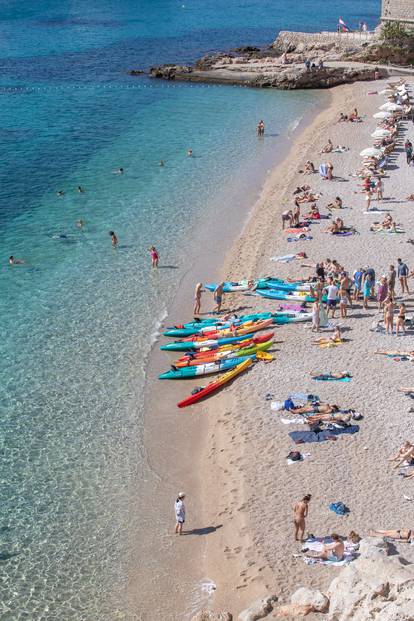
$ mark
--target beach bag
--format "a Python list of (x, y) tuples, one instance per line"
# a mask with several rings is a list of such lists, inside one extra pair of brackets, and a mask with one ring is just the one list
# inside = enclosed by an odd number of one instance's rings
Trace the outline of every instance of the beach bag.
[(295, 461), (300, 461), (302, 456), (301, 457), (301, 453), (298, 451), (292, 451), (288, 454), (287, 458), (288, 460)]
[(284, 409), (288, 411), (292, 410), (295, 407), (294, 404), (293, 400), (290, 398), (289, 398), (285, 400), (284, 405)]
[(348, 514), (350, 510), (349, 509), (344, 503), (339, 501), (340, 502), (332, 503), (329, 505), (329, 509), (334, 512), (338, 515), (343, 515), (341, 516)]

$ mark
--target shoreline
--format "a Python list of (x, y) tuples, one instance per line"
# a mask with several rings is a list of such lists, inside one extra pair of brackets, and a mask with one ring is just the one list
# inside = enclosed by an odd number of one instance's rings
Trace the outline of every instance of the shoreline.
[[(225, 524), (219, 536), (207, 541), (207, 562), (208, 574), (218, 587), (210, 607), (217, 610), (224, 609), (238, 613), (258, 597), (274, 593), (283, 597), (303, 585), (325, 589), (337, 570), (325, 571), (323, 567), (309, 568), (303, 563), (288, 561), (295, 549), (294, 544), (284, 542), (291, 534), (290, 506), (296, 498), (309, 491), (320, 498), (311, 476), (301, 481), (301, 471), (288, 472), (278, 454), (282, 450), (288, 452), (294, 448), (285, 440), (279, 444), (268, 429), (263, 438), (258, 434), (269, 425), (270, 408), (263, 405), (263, 392), (274, 392), (276, 384), (285, 384), (277, 366), (285, 363), (293, 375), (304, 375), (300, 357), (292, 364), (277, 351), (275, 362), (264, 369), (253, 369), (207, 405), (209, 439), (204, 461), (204, 471), (211, 471), (204, 496), (211, 496), (212, 490), (219, 489), (221, 497), (214, 511), (207, 508), (205, 520), (219, 514)], [(226, 255), (222, 273), (223, 279), (234, 280), (281, 272), (292, 277), (303, 271), (294, 261), (289, 267), (269, 262), (269, 255), (305, 250), (314, 262), (325, 258), (325, 252), (349, 263), (352, 251), (343, 252), (330, 240), (326, 251), (320, 246), (325, 240), (295, 245), (292, 251), (281, 238), (280, 213), (291, 202), (292, 188), (307, 182), (318, 191), (322, 184), (317, 177), (299, 175), (296, 170), (308, 159), (318, 162), (324, 157), (317, 155), (327, 139), (338, 133), (349, 137), (358, 132), (369, 145), (369, 132), (375, 128), (374, 119), (367, 115), (360, 127), (334, 126), (340, 112), (354, 107), (371, 109), (379, 97), (366, 97), (371, 85), (361, 83), (336, 87), (330, 91), (330, 102), (296, 138), (285, 158), (272, 172), (239, 237)], [(260, 473), (265, 474), (260, 456), (264, 454), (267, 465), (271, 469), (274, 461), (285, 470), (283, 478), (288, 490), (291, 476), (300, 477), (293, 492), (288, 491), (288, 508), (284, 494), (277, 494), (278, 474), (276, 470), (274, 489), (271, 481), (262, 482)], [(276, 340), (283, 340), (304, 351), (299, 345), (306, 337), (304, 324), (276, 329)], [(224, 306), (233, 308), (252, 300), (254, 309), (269, 310), (276, 307), (270, 301), (242, 296), (230, 296)], [(351, 180), (341, 192), (346, 192), (347, 203), (363, 203), (363, 197), (354, 198), (355, 180)], [(369, 521), (370, 510), (358, 507), (359, 512), (350, 525), (362, 530), (363, 519)], [(341, 399), (348, 399), (348, 407), (354, 407), (353, 398), (358, 402), (357, 407), (364, 409), (359, 390), (349, 395), (341, 388)], [(268, 553), (268, 545), (286, 545), (288, 555)], [(356, 447), (348, 471), (353, 474), (360, 457)], [(318, 511), (322, 524), (339, 527), (333, 519)], [(375, 243), (370, 240), (367, 262), (375, 260)], [(403, 523), (408, 510), (407, 503), (399, 510), (398, 523)], [(369, 441), (362, 423), (357, 445)], [(361, 239), (353, 238), (347, 247), (358, 245), (357, 257), (361, 252)], [(358, 216), (362, 210), (354, 207), (353, 213), (344, 210), (345, 218)], [(395, 446), (402, 437), (399, 429), (393, 434)], [(393, 524), (396, 516), (387, 508), (386, 516)], [(352, 363), (344, 362), (352, 352), (340, 357), (343, 368)], [(328, 447), (328, 451), (342, 463), (334, 447)], [(359, 355), (367, 355), (365, 343), (361, 342)], [(271, 501), (265, 500), (270, 486), (273, 496)], [(278, 531), (274, 536), (267, 535), (266, 529)], [(383, 399), (390, 405), (389, 395), (380, 394)], [(374, 84), (380, 91), (384, 86), (382, 81)], [(323, 477), (320, 468), (315, 468), (319, 478)], [(305, 380), (309, 391), (313, 388), (309, 380)], [(371, 489), (379, 488), (371, 478)], [(283, 524), (272, 528), (272, 520)], [(379, 405), (370, 403), (374, 413)], [(303, 389), (303, 380), (294, 389)], [(264, 407), (265, 411), (261, 418), (256, 417)], [(385, 438), (380, 437), (380, 447), (384, 446)], [(374, 360), (370, 365), (375, 369), (379, 367)], [(247, 411), (249, 407), (254, 415), (252, 420)], [(341, 156), (334, 165), (339, 169)], [(360, 160), (354, 157), (354, 169)], [(319, 204), (323, 205), (328, 201), (323, 197)], [(276, 347), (286, 351), (286, 344)], [(363, 362), (358, 374), (363, 376)], [(355, 144), (350, 144), (350, 157)], [(407, 382), (409, 369), (404, 369)], [(339, 484), (336, 473), (332, 478)], [(371, 490), (363, 485), (366, 494)], [(348, 170), (339, 170), (345, 176)], [(401, 407), (405, 403), (398, 397)], [(269, 457), (269, 445), (273, 448)], [(403, 252), (397, 247), (394, 252)], [(255, 384), (259, 385), (259, 395)]]
[[(157, 522), (159, 541), (156, 551), (154, 542), (147, 541), (142, 556), (155, 557), (149, 573), (141, 566), (130, 571), (128, 591), (131, 609), (143, 612), (142, 620), (154, 618), (145, 615), (156, 599), (164, 619), (189, 619), (198, 608), (208, 604), (212, 597), (207, 593), (202, 593), (200, 587), (209, 577), (205, 562), (207, 541), (214, 535), (210, 528), (215, 525), (205, 519), (206, 496), (204, 492), (205, 471), (202, 464), (207, 446), (205, 439), (208, 433), (207, 404), (203, 404), (195, 411), (179, 411), (175, 405), (183, 396), (183, 385), (190, 392), (201, 380), (161, 383), (156, 378), (172, 357), (159, 351), (160, 339), (156, 339), (149, 355), (144, 393), (144, 417), (145, 438), (144, 445), (153, 481), (143, 495), (146, 500), (154, 495), (160, 504), (156, 512), (150, 507), (149, 531), (154, 532), (153, 524)], [(169, 301), (167, 312), (159, 331), (165, 326), (191, 316), (194, 282), (200, 280), (207, 282), (218, 277), (221, 271), (226, 250), (243, 232), (266, 184), (269, 173), (284, 160), (286, 152), (302, 126), (306, 127), (308, 120), (315, 115), (315, 104), (311, 103), (311, 110), (293, 121), (282, 141), (277, 137), (278, 152), (275, 157), (271, 150), (276, 139), (269, 134), (270, 143), (263, 168), (250, 165), (234, 172), (229, 187), (220, 192), (213, 205), (206, 208), (206, 219), (211, 220), (205, 231), (205, 221), (198, 222), (195, 234), (199, 239), (200, 249), (206, 236), (215, 234), (215, 215), (219, 216), (221, 205), (225, 203), (228, 217), (219, 238), (215, 240), (215, 253), (209, 248), (183, 273), (173, 299)], [(171, 526), (173, 519), (171, 500), (178, 491), (176, 482), (182, 480), (188, 499), (189, 528), (206, 529), (206, 537), (186, 537), (181, 551), (171, 536)], [(178, 561), (180, 568), (180, 583), (171, 571)], [(157, 570), (156, 555), (162, 553), (162, 567)], [(165, 599), (169, 592), (174, 592), (174, 603)], [(204, 309), (213, 305), (212, 298), (204, 301)], [(145, 584), (150, 591), (144, 597)], [(158, 584), (152, 578), (159, 574)], [(235, 217), (238, 231), (234, 230)], [(262, 178), (261, 182), (256, 179), (259, 174)], [(238, 221), (241, 212), (244, 216)]]

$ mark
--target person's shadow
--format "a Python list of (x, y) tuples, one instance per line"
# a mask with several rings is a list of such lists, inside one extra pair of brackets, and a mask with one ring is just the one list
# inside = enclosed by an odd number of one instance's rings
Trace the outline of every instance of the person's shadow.
[(210, 526), (202, 528), (194, 529), (182, 532), (182, 535), (207, 535), (217, 531), (217, 530), (223, 526), (224, 525), (220, 524), (216, 526)]

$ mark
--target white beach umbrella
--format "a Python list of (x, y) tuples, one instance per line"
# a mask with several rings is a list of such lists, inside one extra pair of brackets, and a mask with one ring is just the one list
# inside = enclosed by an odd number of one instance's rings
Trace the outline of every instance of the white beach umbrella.
[(403, 110), (403, 106), (402, 106), (398, 104), (388, 102), (380, 106), (380, 110), (391, 112), (394, 111), (399, 111)]
[(381, 111), (374, 114), (373, 113), (373, 118), (380, 119), (385, 119), (390, 118), (393, 116), (391, 112), (383, 111)]
[(378, 158), (382, 156), (383, 155), (382, 151), (378, 149), (373, 147), (369, 147), (360, 152), (360, 156), (363, 157), (374, 157)]
[(388, 130), (381, 128), (377, 128), (371, 135), (371, 137), (376, 138), (383, 138), (388, 136), (392, 133)]

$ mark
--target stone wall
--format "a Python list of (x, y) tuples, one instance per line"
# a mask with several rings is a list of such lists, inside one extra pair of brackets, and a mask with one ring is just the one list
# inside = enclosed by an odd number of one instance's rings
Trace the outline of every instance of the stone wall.
[(414, 28), (414, 0), (382, 0), (382, 8), (381, 21), (397, 21), (408, 25), (409, 27)]
[(314, 33), (305, 33), (299, 32), (281, 31), (272, 46), (274, 48), (281, 52), (301, 48), (304, 50), (315, 48), (330, 48), (335, 47), (342, 52), (360, 47), (365, 43), (373, 41), (376, 36), (372, 33), (361, 33), (357, 32), (353, 33), (324, 32)]

